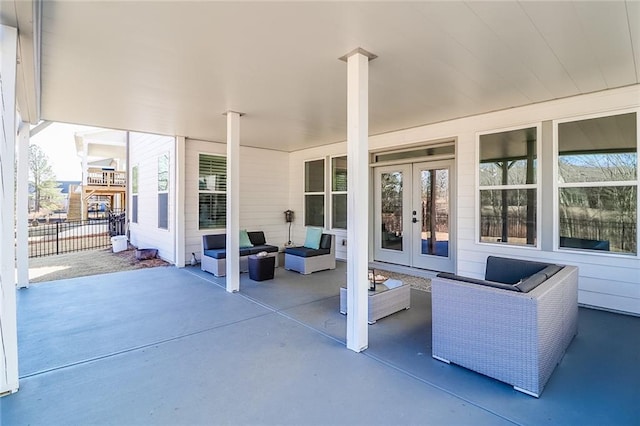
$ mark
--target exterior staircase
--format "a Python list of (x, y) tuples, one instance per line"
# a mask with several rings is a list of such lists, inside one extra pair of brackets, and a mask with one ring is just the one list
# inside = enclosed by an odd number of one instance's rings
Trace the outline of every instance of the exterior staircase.
[(75, 191), (76, 186), (70, 189), (69, 194), (68, 208), (67, 215), (67, 221), (78, 221), (82, 220), (81, 194)]

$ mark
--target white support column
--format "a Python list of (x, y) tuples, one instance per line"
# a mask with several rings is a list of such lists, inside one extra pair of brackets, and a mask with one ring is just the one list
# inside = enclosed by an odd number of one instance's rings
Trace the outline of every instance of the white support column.
[(175, 265), (178, 267), (184, 267), (186, 262), (185, 249), (186, 240), (185, 239), (185, 149), (186, 138), (178, 135), (175, 139), (175, 220)]
[(233, 111), (226, 111), (227, 123), (227, 176), (226, 199), (227, 203), (226, 208), (226, 290), (229, 292), (235, 292), (239, 291), (240, 274), (239, 255), (239, 217), (240, 185), (239, 181), (240, 159), (240, 121), (241, 113)]
[(2, 343), (0, 347), (0, 395), (16, 392), (18, 389), (17, 315), (16, 317), (15, 258), (14, 231), (15, 221), (14, 183), (16, 136), (16, 77), (17, 55), (17, 29), (0, 25), (0, 94), (3, 101), (0, 105), (2, 115), (0, 143), (0, 339)]
[(29, 269), (28, 236), (28, 188), (29, 146), (30, 132), (28, 123), (23, 122), (20, 127), (18, 133), (17, 157), (16, 208), (16, 246), (17, 288), (28, 288), (29, 284), (28, 269)]
[(356, 215), (363, 207), (368, 205), (369, 184), (368, 155), (368, 62), (377, 56), (358, 48), (339, 59), (347, 60), (347, 115), (347, 152), (348, 156), (347, 233), (347, 332), (346, 339), (348, 349), (359, 352), (368, 348), (368, 246), (369, 224), (368, 215)]

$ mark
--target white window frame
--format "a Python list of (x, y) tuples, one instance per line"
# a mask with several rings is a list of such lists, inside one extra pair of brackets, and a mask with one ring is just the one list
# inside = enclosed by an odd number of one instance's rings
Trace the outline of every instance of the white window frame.
[[(640, 258), (640, 137), (640, 108), (625, 109), (588, 114), (553, 120), (553, 178), (554, 183), (553, 188), (553, 251), (565, 253), (578, 253), (582, 255), (605, 256), (621, 258)], [(636, 142), (637, 150), (636, 154), (637, 162), (636, 181), (587, 182), (560, 183), (559, 164), (559, 141), (558, 130), (559, 124), (577, 121), (609, 117), (626, 114), (635, 112), (636, 116)], [(559, 189), (564, 188), (626, 186), (632, 186), (636, 185), (636, 198), (637, 202), (636, 219), (636, 254), (628, 253), (621, 253), (606, 251), (573, 249), (568, 247), (560, 247), (560, 240)]]
[[(223, 194), (226, 196), (227, 191), (211, 190), (204, 190), (200, 189), (199, 185), (200, 173), (200, 162), (201, 156), (219, 157), (224, 158), (227, 162), (227, 156), (222, 154), (205, 152), (200, 152), (197, 154), (198, 170), (197, 168), (196, 182), (197, 200), (198, 230), (203, 231), (222, 230), (226, 230), (226, 215), (225, 218), (225, 226), (209, 227), (202, 227), (200, 220), (200, 194)], [(226, 176), (226, 168), (225, 170), (225, 178)]]
[[(169, 231), (170, 225), (170, 206), (171, 202), (169, 198), (170, 188), (170, 179), (171, 161), (170, 152), (166, 151), (165, 153), (161, 154), (157, 157), (157, 185), (158, 201), (160, 194), (167, 194), (167, 227), (163, 228), (159, 226), (159, 215), (160, 211), (158, 208), (158, 223), (157, 229), (165, 231)], [(167, 168), (166, 172), (167, 176), (166, 183), (166, 189), (161, 190), (160, 185), (160, 162), (162, 157), (166, 157), (167, 161)]]
[[(323, 157), (316, 158), (305, 159), (303, 162), (303, 173), (302, 186), (303, 198), (302, 202), (303, 206), (303, 226), (313, 226), (325, 228), (327, 225), (327, 202), (326, 198), (327, 186), (327, 158)], [(315, 161), (323, 161), (323, 191), (319, 192), (306, 192), (306, 171), (307, 169), (306, 164)], [(306, 196), (316, 196), (321, 194), (323, 198), (323, 225), (308, 225), (306, 222)]]
[[(138, 224), (139, 208), (139, 199), (140, 169), (139, 164), (134, 164), (131, 169), (131, 203), (132, 207), (131, 216), (131, 223)], [(133, 202), (135, 196), (136, 198), (136, 203)], [(134, 204), (135, 206), (135, 213), (134, 210)], [(135, 182), (135, 188), (133, 187)], [(136, 171), (134, 174), (134, 170)]]
[[(475, 244), (502, 247), (512, 249), (541, 250), (541, 210), (541, 184), (542, 154), (541, 150), (542, 144), (542, 122), (535, 122), (521, 125), (484, 131), (480, 132), (476, 132), (475, 155), (475, 206), (474, 210), (475, 220)], [(480, 186), (480, 138), (484, 135), (527, 129), (528, 128), (536, 128), (536, 177), (535, 184), (502, 185)], [(525, 245), (497, 242), (481, 241), (480, 191), (485, 190), (502, 190), (505, 189), (511, 190), (528, 189), (536, 189), (536, 245)]]
[(346, 223), (344, 228), (336, 228), (333, 220), (334, 216), (334, 208), (333, 195), (347, 195), (348, 191), (348, 186), (346, 191), (333, 191), (333, 181), (334, 177), (333, 170), (333, 163), (334, 159), (343, 158), (348, 162), (348, 158), (346, 154), (343, 155), (334, 155), (329, 158), (329, 201), (330, 229), (340, 231), (346, 231), (347, 229)]

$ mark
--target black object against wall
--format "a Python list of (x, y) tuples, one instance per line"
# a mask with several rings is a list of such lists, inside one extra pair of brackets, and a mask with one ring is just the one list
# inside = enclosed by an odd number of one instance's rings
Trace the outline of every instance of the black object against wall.
[(287, 245), (291, 245), (291, 225), (293, 221), (294, 217), (294, 213), (293, 211), (288, 209), (289, 210), (284, 211), (285, 219), (285, 221), (289, 224), (288, 239)]

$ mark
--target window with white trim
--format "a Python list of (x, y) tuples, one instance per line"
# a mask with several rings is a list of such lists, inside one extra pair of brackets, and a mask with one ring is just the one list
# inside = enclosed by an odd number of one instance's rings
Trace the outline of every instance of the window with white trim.
[(558, 224), (559, 248), (625, 254), (637, 254), (638, 230), (638, 147), (637, 116), (636, 112), (617, 115), (556, 123), (557, 145)]
[(347, 229), (347, 156), (341, 156), (331, 158), (331, 227), (334, 229)]
[(522, 246), (537, 246), (537, 236), (538, 181), (537, 173), (538, 126), (479, 135), (479, 241)]
[(139, 167), (140, 166), (136, 165), (132, 167), (131, 185), (132, 191), (131, 223), (138, 223), (138, 187), (139, 171)]
[(305, 209), (304, 214), (305, 222), (305, 226), (313, 226), (324, 227), (325, 191), (325, 159), (305, 161), (304, 168), (304, 195)]
[(168, 229), (169, 225), (168, 223), (169, 211), (169, 153), (166, 153), (158, 157), (158, 167), (157, 172), (158, 188), (158, 228), (163, 229)]
[(199, 229), (217, 229), (226, 227), (226, 193), (227, 189), (226, 180), (226, 157), (217, 155), (199, 154), (199, 177), (198, 181), (199, 201)]

